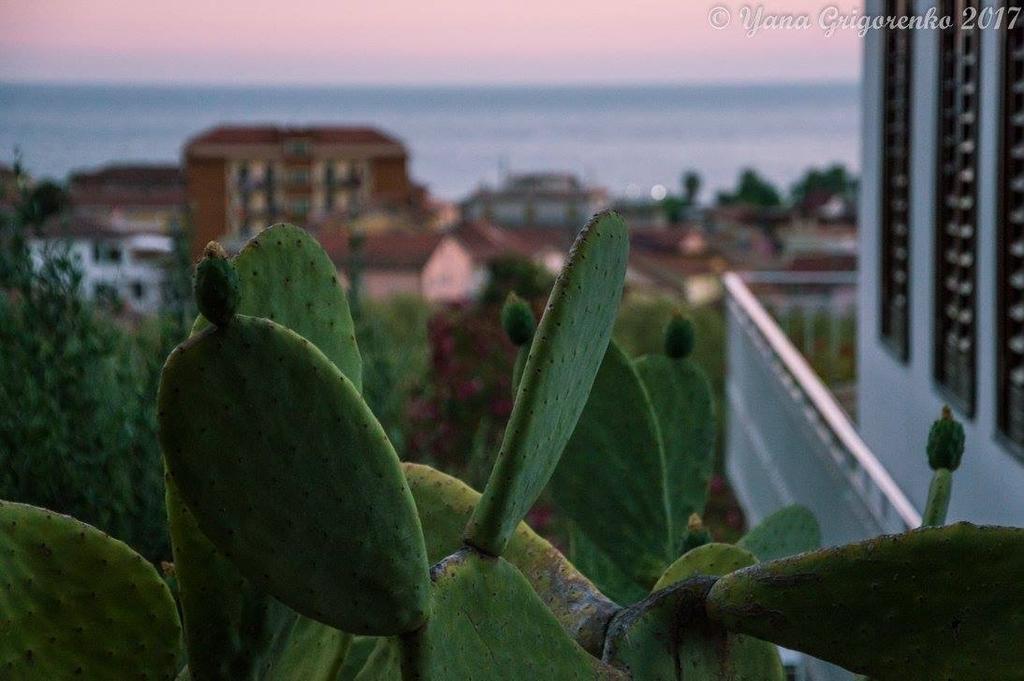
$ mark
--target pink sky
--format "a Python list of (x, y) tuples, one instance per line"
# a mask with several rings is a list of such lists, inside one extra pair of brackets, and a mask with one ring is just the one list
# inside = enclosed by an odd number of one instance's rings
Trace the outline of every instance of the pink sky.
[[(741, 0), (649, 0), (606, 2), (574, 0), (522, 0), (499, 3), (468, 0), (369, 0), (357, 3), (338, 0), (0, 0), (0, 80), (22, 80), (316, 84), (347, 83), (427, 83), (730, 82), (855, 79), (860, 71), (860, 40), (852, 30), (825, 37), (820, 29), (764, 31), (749, 38), (738, 25)], [(788, 0), (764, 3), (766, 12), (808, 13), (815, 24), (822, 8), (834, 3)], [(734, 17), (731, 27), (718, 32), (708, 24), (709, 9), (725, 5)], [(861, 2), (837, 3), (844, 13), (860, 7)]]

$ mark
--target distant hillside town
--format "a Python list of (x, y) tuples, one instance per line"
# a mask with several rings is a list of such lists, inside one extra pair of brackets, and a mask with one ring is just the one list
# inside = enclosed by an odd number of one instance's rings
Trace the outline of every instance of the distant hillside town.
[[(54, 194), (54, 208), (33, 235), (34, 250), (66, 246), (80, 263), (86, 296), (119, 298), (127, 313), (144, 316), (161, 309), (168, 262), (179, 247), (194, 259), (211, 239), (235, 251), (252, 235), (274, 222), (292, 222), (306, 227), (324, 244), (346, 282), (358, 267), (362, 293), (374, 299), (408, 293), (436, 302), (462, 302), (479, 297), (495, 261), (518, 258), (557, 273), (577, 230), (592, 214), (609, 208), (622, 214), (632, 228), (628, 286), (672, 293), (698, 305), (721, 297), (719, 275), (726, 270), (856, 270), (855, 182), (841, 166), (809, 171), (786, 197), (751, 169), (742, 171), (733, 192), (719, 192), (713, 201), (700, 202), (701, 179), (695, 171), (684, 173), (677, 193), (660, 186), (647, 198), (618, 198), (570, 173), (547, 169), (509, 174), (496, 186), (481, 185), (456, 204), (431, 197), (427, 187), (409, 176), (409, 149), (393, 134), (369, 127), (225, 125), (199, 132), (184, 144), (181, 165), (146, 165), (118, 162), (72, 173), (64, 186), (43, 182), (39, 188)], [(33, 185), (4, 164), (0, 168), (0, 210), (12, 210), (16, 182)]]

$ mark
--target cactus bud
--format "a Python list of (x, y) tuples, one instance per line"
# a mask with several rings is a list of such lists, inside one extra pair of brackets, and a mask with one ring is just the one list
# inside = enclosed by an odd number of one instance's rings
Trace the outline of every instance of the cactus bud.
[(930, 430), (927, 443), (927, 452), (930, 466), (934, 471), (943, 468), (952, 471), (957, 469), (960, 464), (965, 444), (965, 435), (962, 425), (954, 419), (948, 406), (944, 406), (941, 418), (934, 422)]
[(240, 296), (240, 286), (238, 274), (219, 243), (211, 241), (206, 247), (203, 258), (196, 267), (193, 285), (195, 299), (200, 312), (212, 323), (218, 326), (224, 325), (232, 318), (238, 305)]
[(705, 527), (699, 514), (693, 512), (689, 517), (686, 531), (683, 536), (681, 548), (681, 553), (684, 554), (694, 548), (710, 543), (712, 539), (710, 533)]
[(674, 359), (682, 359), (688, 357), (694, 348), (695, 340), (695, 331), (692, 321), (676, 313), (669, 322), (665, 331), (665, 354)]
[(528, 303), (513, 292), (508, 295), (501, 312), (501, 320), (503, 328), (511, 341), (517, 346), (523, 346), (531, 341), (535, 330), (535, 322), (533, 313)]

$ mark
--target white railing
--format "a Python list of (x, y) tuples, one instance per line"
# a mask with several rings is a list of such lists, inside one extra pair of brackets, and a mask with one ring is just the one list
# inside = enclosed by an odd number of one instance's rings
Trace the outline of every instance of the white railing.
[(788, 273), (760, 273), (751, 276), (728, 272), (723, 279), (727, 295), (729, 330), (727, 397), (729, 408), (729, 444), (727, 458), (730, 478), (754, 522), (785, 504), (800, 503), (809, 507), (819, 519), (826, 544), (842, 543), (919, 526), (920, 515), (880, 462), (867, 447), (838, 402), (748, 286), (747, 283), (853, 287), (856, 276), (848, 273), (817, 273), (805, 276)]

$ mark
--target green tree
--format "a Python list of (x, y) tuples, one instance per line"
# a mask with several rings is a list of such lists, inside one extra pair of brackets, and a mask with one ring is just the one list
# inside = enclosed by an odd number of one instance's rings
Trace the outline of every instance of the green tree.
[(798, 204), (804, 201), (807, 197), (817, 193), (821, 193), (852, 198), (857, 188), (857, 179), (841, 164), (835, 164), (823, 169), (814, 168), (808, 169), (805, 173), (793, 186), (790, 193), (793, 203)]
[(683, 192), (682, 197), (683, 201), (686, 206), (695, 206), (702, 184), (702, 178), (696, 171), (690, 170), (684, 173), (681, 181)]
[(544, 297), (548, 294), (555, 278), (546, 270), (527, 258), (515, 256), (505, 256), (494, 259), (488, 266), (489, 274), (487, 283), (481, 295), (481, 303), (499, 305), (503, 303), (509, 293), (514, 292), (528, 300)]
[(35, 199), (27, 192), (14, 217), (0, 218), (0, 498), (39, 505), (76, 516), (130, 544), (151, 559), (169, 558), (163, 503), (163, 473), (156, 433), (155, 398), (162, 359), (179, 338), (180, 327), (155, 320), (133, 336), (98, 312), (81, 294), (81, 276), (76, 262), (63, 247), (44, 248), (33, 258), (27, 238), (28, 226), (19, 219), (34, 214), (24, 206)]
[(63, 187), (50, 180), (43, 180), (28, 189), (17, 210), (17, 219), (21, 224), (31, 226), (39, 226), (48, 218), (63, 211), (67, 204), (67, 197)]
[(752, 168), (745, 168), (740, 173), (735, 190), (731, 193), (723, 192), (718, 193), (717, 201), (719, 205), (733, 205), (740, 204), (766, 208), (779, 206), (782, 202), (781, 197), (776, 187), (762, 177)]

